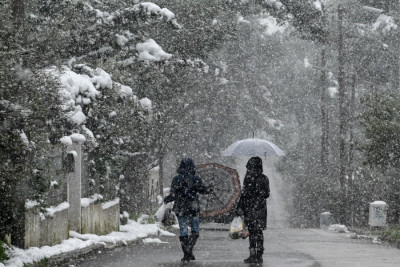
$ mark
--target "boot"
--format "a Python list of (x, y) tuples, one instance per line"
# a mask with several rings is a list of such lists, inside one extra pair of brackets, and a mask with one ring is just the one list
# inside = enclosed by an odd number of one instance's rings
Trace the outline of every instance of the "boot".
[(199, 236), (199, 233), (195, 232), (192, 232), (190, 236), (189, 235), (188, 247), (188, 251), (190, 258), (190, 260), (195, 260), (195, 256), (193, 254), (193, 250), (194, 246), (196, 243)]
[(264, 249), (262, 248), (257, 248), (256, 251), (256, 262), (254, 263), (263, 263), (263, 255)]
[(250, 255), (246, 260), (245, 258), (244, 263), (257, 263), (257, 258), (256, 249), (251, 247), (250, 250)]
[(263, 239), (257, 241), (256, 255), (257, 263), (263, 263), (263, 254), (264, 252)]
[(181, 260), (181, 262), (185, 263), (190, 261), (190, 255), (188, 251), (188, 240), (189, 242), (188, 236), (180, 236), (179, 238), (184, 256)]

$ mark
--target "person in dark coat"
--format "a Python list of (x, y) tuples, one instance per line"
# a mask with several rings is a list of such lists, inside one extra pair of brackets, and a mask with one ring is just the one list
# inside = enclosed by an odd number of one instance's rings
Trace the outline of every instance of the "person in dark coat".
[[(188, 262), (191, 260), (195, 260), (193, 253), (193, 248), (199, 236), (199, 220), (200, 208), (198, 196), (197, 194), (208, 194), (212, 192), (212, 188), (204, 185), (200, 177), (195, 175), (195, 165), (192, 159), (188, 158), (183, 158), (177, 171), (178, 175), (174, 177), (171, 186), (169, 195), (164, 198), (164, 203), (168, 203), (174, 201), (173, 211), (175, 212), (179, 223), (180, 233), (180, 237), (179, 237), (184, 256), (181, 260), (183, 262)], [(191, 228), (191, 236), (188, 235), (188, 224)]]
[(242, 192), (238, 203), (236, 216), (244, 215), (244, 222), (247, 227), (249, 232), (250, 254), (249, 258), (244, 260), (245, 263), (262, 263), (263, 261), (262, 255), (264, 251), (264, 239), (262, 231), (266, 229), (267, 225), (267, 205), (266, 200), (270, 194), (269, 181), (268, 177), (263, 174), (262, 159), (259, 157), (251, 157), (246, 166), (247, 170), (244, 180)]

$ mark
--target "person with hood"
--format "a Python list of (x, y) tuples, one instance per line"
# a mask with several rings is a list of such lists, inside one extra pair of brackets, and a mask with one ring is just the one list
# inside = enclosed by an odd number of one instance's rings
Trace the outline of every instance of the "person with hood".
[[(191, 260), (195, 260), (193, 253), (193, 248), (199, 236), (199, 220), (200, 208), (198, 196), (197, 194), (208, 194), (212, 192), (212, 187), (206, 187), (199, 176), (195, 175), (195, 165), (192, 159), (188, 158), (183, 158), (177, 171), (178, 175), (173, 178), (170, 190), (170, 194), (164, 198), (164, 203), (168, 203), (174, 201), (173, 211), (175, 212), (178, 220), (180, 231), (180, 236), (179, 238), (184, 255), (184, 257), (180, 260), (183, 262), (188, 262)], [(188, 226), (191, 226), (191, 236), (188, 235)]]
[(262, 257), (264, 250), (264, 237), (262, 231), (266, 229), (267, 223), (267, 206), (266, 199), (270, 196), (269, 179), (263, 173), (262, 159), (259, 157), (252, 157), (246, 165), (247, 171), (243, 183), (243, 187), (237, 209), (236, 214), (237, 216), (244, 215), (244, 222), (247, 227), (250, 234), (249, 237), (249, 244), (250, 256), (243, 261), (246, 263), (262, 263), (263, 259)]

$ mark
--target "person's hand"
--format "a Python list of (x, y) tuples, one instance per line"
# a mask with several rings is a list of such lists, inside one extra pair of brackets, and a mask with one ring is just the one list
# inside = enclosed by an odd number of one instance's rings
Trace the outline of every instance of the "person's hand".
[(164, 203), (166, 204), (170, 202), (174, 201), (174, 197), (171, 195), (169, 195), (164, 198)]
[(211, 184), (208, 189), (209, 191), (209, 193), (213, 193), (214, 191), (214, 185)]
[(242, 210), (240, 209), (236, 209), (235, 214), (236, 217), (240, 217), (242, 214)]

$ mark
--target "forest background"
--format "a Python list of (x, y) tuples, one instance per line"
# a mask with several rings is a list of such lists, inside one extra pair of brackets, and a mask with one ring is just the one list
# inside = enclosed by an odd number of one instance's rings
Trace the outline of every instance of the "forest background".
[[(353, 226), (367, 225), (369, 203), (380, 199), (388, 203), (388, 223), (398, 225), (400, 213), (400, 186), (399, 182), (400, 154), (400, 53), (399, 5), (396, 1), (364, 0), (355, 1), (225, 0), (158, 0), (153, 2), (98, 0), (27, 1), (21, 0), (1, 0), (0, 11), (0, 199), (0, 238), (17, 226), (21, 211), (26, 199), (36, 200), (46, 207), (45, 195), (59, 182), (47, 172), (49, 147), (63, 146), (74, 133), (86, 136), (85, 148), (90, 159), (89, 176), (93, 193), (103, 194), (105, 201), (125, 193), (121, 175), (130, 157), (139, 157), (138, 164), (143, 175), (164, 160), (167, 155), (195, 157), (196, 162), (211, 161), (219, 156), (220, 151), (235, 140), (257, 136), (271, 140), (285, 150), (286, 155), (278, 164), (286, 186), (285, 196), (292, 227), (317, 227), (320, 212), (330, 211), (337, 222)], [(79, 77), (83, 84), (74, 84), (69, 77)], [(65, 92), (66, 87), (78, 90)]]

